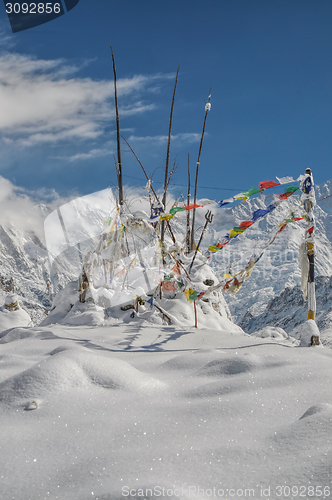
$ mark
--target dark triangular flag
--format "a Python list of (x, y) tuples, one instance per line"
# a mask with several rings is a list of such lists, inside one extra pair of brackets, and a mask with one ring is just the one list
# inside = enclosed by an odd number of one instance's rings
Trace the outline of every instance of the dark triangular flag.
[(77, 4), (78, 4), (79, 0), (64, 0), (67, 11), (67, 12), (74, 8)]

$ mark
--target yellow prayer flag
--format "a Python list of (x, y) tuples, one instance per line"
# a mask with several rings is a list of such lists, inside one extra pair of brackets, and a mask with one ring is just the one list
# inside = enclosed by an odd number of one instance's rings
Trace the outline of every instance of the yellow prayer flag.
[(160, 216), (160, 220), (170, 220), (173, 216), (174, 218), (175, 213), (174, 215), (170, 214), (165, 214)]
[(239, 235), (241, 231), (238, 231), (234, 230), (234, 228), (230, 230), (229, 236), (230, 238), (236, 236), (238, 233)]
[(189, 300), (189, 296), (195, 291), (191, 288), (190, 288), (184, 292), (185, 295), (187, 299), (188, 302)]

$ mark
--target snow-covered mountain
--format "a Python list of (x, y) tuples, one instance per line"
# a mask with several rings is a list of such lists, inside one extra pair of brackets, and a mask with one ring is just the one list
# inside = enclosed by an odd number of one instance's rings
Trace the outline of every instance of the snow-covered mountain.
[[(301, 222), (288, 225), (267, 250), (255, 267), (251, 276), (236, 295), (225, 293), (225, 298), (230, 308), (233, 319), (246, 331), (250, 333), (269, 324), (282, 327), (288, 332), (306, 319), (307, 306), (304, 302), (299, 288), (300, 278), (300, 269), (298, 261), (298, 251), (303, 238), (304, 226)], [(31, 228), (25, 231), (11, 224), (0, 226), (0, 274), (2, 286), (0, 293), (0, 299), (3, 303), (7, 292), (11, 289), (10, 283), (12, 278), (14, 291), (19, 295), (22, 305), (29, 313), (35, 326), (44, 320), (55, 294), (69, 282), (77, 279), (80, 263), (76, 247), (69, 248), (56, 260), (51, 270), (46, 246), (40, 235), (40, 228), (34, 232)], [(300, 196), (295, 194), (288, 200), (282, 203), (278, 209), (267, 215), (224, 248), (211, 257), (210, 264), (215, 274), (220, 277), (225, 273), (231, 273), (243, 267), (248, 261), (253, 252), (258, 250), (268, 239), (274, 229), (292, 212), (301, 215)], [(317, 314), (318, 325), (323, 330), (329, 329), (332, 324), (330, 293), (332, 270), (332, 198), (328, 198), (318, 203), (315, 212), (317, 225), (316, 238)], [(211, 243), (215, 243), (232, 228), (244, 220), (251, 219), (252, 211), (268, 206), (275, 195), (268, 193), (245, 201), (231, 208), (212, 208), (214, 218), (201, 245), (202, 250), (206, 249)], [(178, 214), (172, 221), (172, 227), (180, 240), (183, 235), (184, 214)], [(332, 193), (332, 181), (328, 181), (321, 186), (316, 187), (316, 196), (318, 200)], [(196, 240), (200, 235), (206, 210), (202, 207), (196, 214), (197, 225)], [(38, 209), (46, 216), (49, 212), (46, 206), (40, 206)], [(48, 291), (47, 283), (51, 284)]]
[(0, 280), (1, 284), (0, 295), (0, 300), (3, 304), (8, 292), (13, 291), (18, 295), (22, 307), (27, 311), (35, 325), (39, 324), (46, 316), (51, 306), (53, 296), (69, 281), (76, 278), (77, 270), (71, 264), (70, 259), (63, 257), (63, 261), (57, 262), (51, 271), (47, 250), (44, 243), (38, 235), (40, 227), (36, 232), (31, 230), (27, 231), (10, 226), (0, 225)]

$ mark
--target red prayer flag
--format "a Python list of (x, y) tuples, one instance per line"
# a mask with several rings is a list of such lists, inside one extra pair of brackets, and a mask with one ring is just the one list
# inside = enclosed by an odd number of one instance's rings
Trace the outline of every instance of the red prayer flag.
[(261, 190), (270, 188), (281, 184), (278, 182), (268, 180), (266, 181), (261, 181), (259, 184), (259, 189)]
[(239, 227), (242, 229), (246, 229), (252, 225), (254, 223), (251, 221), (244, 221), (240, 223)]
[(192, 204), (187, 205), (183, 207), (184, 209), (188, 210), (200, 207), (203, 207), (203, 205), (199, 205), (199, 204), (192, 203)]
[(279, 199), (284, 200), (286, 199), (294, 193), (295, 192), (286, 192), (284, 193), (280, 195), (279, 194)]
[(286, 228), (287, 224), (288, 223), (284, 223), (282, 227), (281, 225), (281, 227), (278, 231), (278, 233), (280, 233)]
[(162, 291), (165, 292), (176, 291), (175, 284), (174, 282), (168, 281), (163, 281), (162, 284)]
[(311, 235), (314, 229), (313, 225), (312, 227), (308, 229), (308, 233)]
[(180, 267), (178, 261), (177, 261), (173, 268), (170, 270), (175, 271), (173, 272), (177, 275), (181, 275)]
[(222, 248), (228, 243), (230, 242), (228, 241), (227, 241), (223, 243), (217, 243), (216, 247), (220, 249), (221, 248)]

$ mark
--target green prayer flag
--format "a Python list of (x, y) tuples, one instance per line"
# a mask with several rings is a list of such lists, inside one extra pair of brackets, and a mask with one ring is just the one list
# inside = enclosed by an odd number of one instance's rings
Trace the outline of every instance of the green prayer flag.
[(169, 213), (172, 215), (175, 215), (177, 212), (182, 211), (186, 210), (182, 207), (173, 207), (171, 208)]
[(189, 299), (193, 301), (197, 300), (198, 294), (197, 290), (196, 292), (195, 290), (191, 295), (190, 293)]
[(260, 189), (256, 187), (251, 187), (250, 189), (241, 193), (242, 194), (247, 197), (252, 196), (252, 195), (260, 192)]
[(298, 186), (290, 186), (286, 188), (285, 191), (286, 192), (294, 192), (300, 189), (299, 188)]

